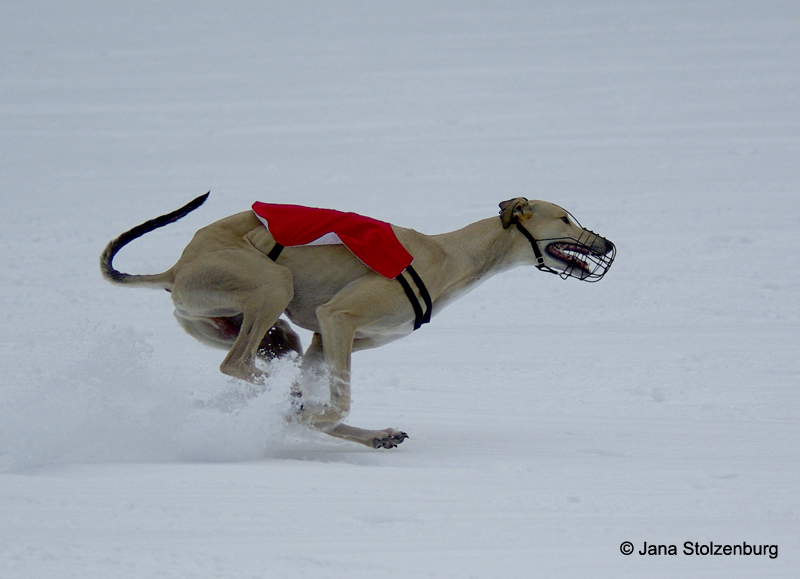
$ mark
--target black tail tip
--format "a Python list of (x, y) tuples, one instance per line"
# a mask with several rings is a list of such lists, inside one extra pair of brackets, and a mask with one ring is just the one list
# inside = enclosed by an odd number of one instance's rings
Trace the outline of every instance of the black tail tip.
[(181, 217), (195, 210), (205, 203), (210, 194), (210, 191), (194, 199), (174, 213), (180, 214)]

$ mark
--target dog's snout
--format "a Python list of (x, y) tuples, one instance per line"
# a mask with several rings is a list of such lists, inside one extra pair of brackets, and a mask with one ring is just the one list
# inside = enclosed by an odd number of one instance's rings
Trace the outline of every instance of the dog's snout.
[(614, 254), (616, 249), (613, 243), (602, 236), (590, 230), (586, 229), (584, 231), (590, 235), (589, 242), (591, 245), (593, 251), (600, 255)]

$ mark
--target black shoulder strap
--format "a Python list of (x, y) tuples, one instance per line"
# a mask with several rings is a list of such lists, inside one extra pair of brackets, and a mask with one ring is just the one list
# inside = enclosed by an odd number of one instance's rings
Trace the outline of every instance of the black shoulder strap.
[(409, 265), (407, 270), (418, 288), (420, 294), (426, 306), (426, 310), (422, 318), (421, 323), (429, 323), (431, 318), (432, 301), (425, 285), (420, 277), (415, 270), (412, 265)]
[(432, 306), (432, 301), (425, 285), (421, 278), (410, 264), (406, 270), (409, 274), (417, 287), (421, 297), (425, 305), (425, 311), (423, 312), (422, 308), (408, 281), (404, 277), (403, 273), (399, 274), (396, 279), (400, 283), (406, 294), (414, 310), (415, 314), (414, 330), (419, 329), (422, 324), (430, 322)]
[(410, 285), (401, 272), (396, 278), (404, 290), (414, 310), (415, 316), (414, 331), (420, 328), (422, 324), (423, 314), (421, 307)]

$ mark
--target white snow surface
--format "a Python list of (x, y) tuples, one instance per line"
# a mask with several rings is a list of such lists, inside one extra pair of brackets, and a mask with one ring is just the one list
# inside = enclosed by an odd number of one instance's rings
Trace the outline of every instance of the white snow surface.
[[(0, 5), (0, 368), (0, 578), (250, 578), (795, 577), (800, 566), (800, 263), (800, 4), (778, 0), (443, 2), (53, 2), (6, 0)], [(617, 260), (604, 280), (593, 285), (520, 268), (494, 277), (403, 341), (354, 356), (352, 425), (402, 428), (412, 437), (395, 450), (375, 451), (285, 424), (287, 393), (296, 371), (290, 360), (275, 366), (268, 393), (248, 398), (248, 387), (217, 372), (225, 352), (202, 347), (177, 326), (165, 292), (114, 287), (101, 279), (97, 263), (103, 245), (126, 229), (176, 208), (210, 188), (207, 205), (177, 223), (143, 237), (122, 251), (115, 264), (122, 272), (153, 273), (169, 268), (197, 228), (262, 200), (350, 210), (433, 234), (497, 214), (499, 201), (519, 196), (555, 201), (618, 246)], [(778, 556), (701, 556), (684, 554), (684, 542), (778, 546)], [(677, 545), (677, 555), (639, 556), (643, 543)], [(620, 554), (621, 542), (632, 541), (634, 555)]]

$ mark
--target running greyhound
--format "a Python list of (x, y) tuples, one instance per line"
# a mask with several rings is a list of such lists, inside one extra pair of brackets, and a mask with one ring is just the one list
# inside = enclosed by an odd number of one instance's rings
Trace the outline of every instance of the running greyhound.
[[(103, 276), (113, 283), (164, 289), (171, 293), (178, 322), (188, 333), (205, 343), (229, 350), (219, 369), (225, 374), (254, 383), (262, 383), (266, 375), (255, 363), (258, 357), (269, 359), (294, 351), (300, 354), (300, 339), (280, 316), (284, 315), (294, 324), (313, 332), (311, 343), (301, 358), (303, 368), (314, 368), (329, 384), (331, 401), (314, 405), (305, 402), (295, 405), (293, 419), (328, 434), (375, 448), (394, 448), (408, 436), (396, 429), (367, 430), (343, 424), (350, 408), (351, 352), (377, 347), (409, 334), (442, 308), (492, 275), (520, 265), (531, 265), (548, 272), (595, 282), (604, 276), (617, 253), (612, 242), (584, 228), (565, 209), (553, 204), (520, 197), (500, 203), (500, 214), (449, 233), (430, 235), (380, 222), (413, 259), (414, 289), (401, 273), (393, 280), (374, 271), (343, 244), (283, 246), (253, 210), (232, 215), (199, 230), (174, 266), (156, 275), (129, 275), (113, 269), (112, 259), (123, 246), (148, 232), (178, 220), (204, 203), (207, 193), (178, 210), (138, 226), (110, 242), (99, 259)], [(303, 396), (299, 385), (294, 395)]]

